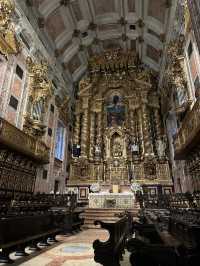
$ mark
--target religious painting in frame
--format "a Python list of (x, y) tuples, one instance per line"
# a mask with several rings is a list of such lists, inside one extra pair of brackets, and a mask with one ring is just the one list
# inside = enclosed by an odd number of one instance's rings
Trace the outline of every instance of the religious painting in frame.
[(152, 197), (156, 196), (157, 194), (157, 188), (155, 187), (150, 187), (148, 188), (149, 192), (148, 194)]
[(163, 194), (169, 195), (172, 194), (172, 188), (170, 187), (166, 187), (168, 188), (163, 188)]
[(78, 195), (79, 200), (87, 200), (88, 199), (88, 195), (89, 191), (88, 187), (79, 187), (79, 197)]

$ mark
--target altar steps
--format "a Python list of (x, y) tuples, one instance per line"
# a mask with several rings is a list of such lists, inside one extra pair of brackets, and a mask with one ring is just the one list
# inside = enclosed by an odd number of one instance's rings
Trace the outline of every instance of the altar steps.
[[(125, 211), (125, 209), (120, 209), (122, 208), (117, 209), (107, 208), (86, 208), (82, 216), (84, 219), (84, 223), (83, 228), (91, 229), (92, 228), (99, 228), (99, 226), (95, 226), (94, 223), (95, 220), (99, 220), (110, 223), (115, 222), (119, 219), (116, 215), (117, 215)], [(131, 212), (133, 216), (134, 217), (136, 218), (138, 214), (139, 208), (139, 206), (136, 206), (132, 209), (127, 209), (127, 211)]]

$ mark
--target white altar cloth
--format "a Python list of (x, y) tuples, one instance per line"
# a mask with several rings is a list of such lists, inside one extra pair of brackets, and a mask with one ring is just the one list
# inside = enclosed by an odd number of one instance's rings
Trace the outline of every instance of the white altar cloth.
[(89, 208), (121, 208), (125, 209), (129, 208), (133, 208), (135, 198), (133, 193), (115, 193), (104, 192), (100, 193), (89, 193)]

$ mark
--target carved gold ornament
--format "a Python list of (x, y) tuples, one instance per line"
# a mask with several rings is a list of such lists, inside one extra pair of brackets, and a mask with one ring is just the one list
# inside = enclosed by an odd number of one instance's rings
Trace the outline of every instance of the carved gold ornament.
[(0, 51), (3, 55), (7, 56), (10, 54), (17, 54), (19, 51), (19, 44), (16, 39), (14, 30), (13, 28), (11, 19), (14, 12), (15, 7), (13, 1), (9, 0), (0, 0)]
[(168, 47), (167, 54), (170, 59), (166, 72), (166, 76), (167, 76), (169, 82), (176, 87), (180, 87), (184, 88), (186, 85), (186, 77), (183, 68), (181, 64), (181, 59), (183, 52), (183, 45), (184, 41), (185, 41), (183, 36), (182, 36), (178, 39), (170, 42), (170, 43)]
[[(69, 182), (70, 185), (98, 183), (103, 186), (109, 186), (115, 184), (130, 187), (131, 179), (140, 184), (171, 184), (170, 175), (163, 138), (163, 128), (160, 113), (159, 94), (157, 88), (157, 73), (154, 73), (142, 64), (134, 53), (129, 52), (125, 53), (119, 49), (112, 51), (107, 51), (101, 55), (92, 57), (89, 63), (89, 70), (88, 76), (83, 78), (79, 83), (79, 88), (78, 95), (75, 106), (75, 116), (73, 136), (73, 146), (70, 173)], [(151, 164), (151, 166), (148, 170), (145, 166)], [(157, 141), (159, 145), (156, 146)]]
[(35, 62), (29, 57), (27, 59), (27, 66), (29, 74), (29, 100), (25, 126), (24, 128), (29, 134), (39, 136), (43, 135), (45, 133), (46, 125), (44, 124), (45, 118), (48, 108), (48, 104), (50, 99), (52, 95), (52, 82), (48, 78), (48, 66), (46, 61), (42, 61), (41, 63)]

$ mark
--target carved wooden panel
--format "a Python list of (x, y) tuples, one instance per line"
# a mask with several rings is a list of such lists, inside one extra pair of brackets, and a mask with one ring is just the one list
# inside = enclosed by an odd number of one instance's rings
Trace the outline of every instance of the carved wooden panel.
[(1, 149), (0, 152), (0, 190), (6, 191), (14, 193), (33, 193), (34, 189), (35, 182), (36, 176), (36, 167), (37, 167), (35, 163), (27, 158), (20, 155), (14, 152), (12, 152), (6, 149)]

